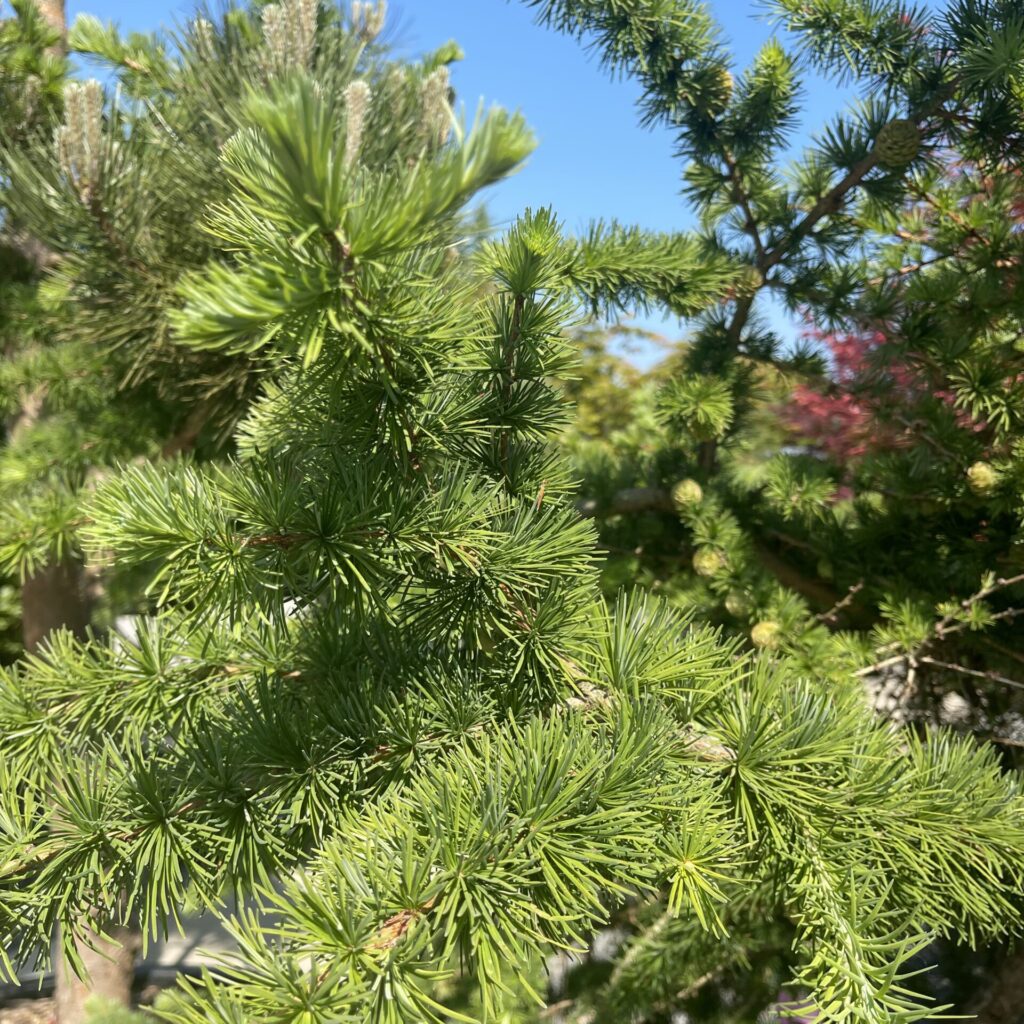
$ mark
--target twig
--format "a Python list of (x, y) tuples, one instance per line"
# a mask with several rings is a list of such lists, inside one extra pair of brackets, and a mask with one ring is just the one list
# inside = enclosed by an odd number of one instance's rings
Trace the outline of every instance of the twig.
[[(930, 633), (913, 649), (876, 662), (855, 672), (855, 677), (864, 677), (887, 667), (902, 663), (909, 665), (908, 684), (912, 684), (916, 676), (916, 666), (920, 663), (942, 667), (968, 675), (988, 679), (1024, 689), (1024, 684), (995, 673), (969, 669), (923, 656), (923, 652), (934, 642), (943, 640), (966, 629), (968, 624), (957, 621), (956, 613), (949, 613), (934, 624)], [(960, 602), (959, 608), (968, 611), (979, 602), (999, 591), (1024, 582), (1024, 573), (1008, 578), (998, 578)], [(992, 620), (1006, 620), (1024, 613), (1024, 609), (1011, 608), (994, 614)], [(875, 653), (880, 655), (899, 646), (894, 643), (877, 649)]]
[(749, 197), (743, 189), (741, 183), (738, 166), (731, 156), (727, 154), (724, 159), (729, 171), (729, 179), (732, 183), (731, 197), (740, 207), (745, 216), (744, 230), (752, 239), (759, 263), (765, 258), (766, 252), (758, 228), (757, 221), (750, 206)]
[(825, 624), (834, 623), (837, 617), (839, 612), (850, 606), (858, 593), (866, 586), (862, 580), (850, 587), (846, 595), (831, 608), (827, 612), (821, 613), (815, 616), (817, 620)]
[(1024, 683), (1002, 675), (993, 671), (985, 671), (970, 669), (960, 665), (942, 661), (926, 656), (921, 656), (916, 660), (923, 664), (927, 664), (965, 675), (1003, 684), (1015, 688), (1024, 689)]
[[(967, 611), (975, 604), (998, 591), (1024, 582), (1024, 573), (1008, 578), (997, 578), (993, 582), (962, 601), (960, 607)], [(935, 633), (941, 639), (943, 635), (962, 629), (962, 625), (955, 630), (950, 628), (956, 621), (956, 615), (951, 613), (943, 617), (935, 628)]]
[[(993, 640), (989, 637), (983, 637), (982, 642), (986, 645), (1014, 660), (1024, 663), (1024, 655), (1004, 645)], [(1005, 613), (993, 617), (995, 618), (1007, 618), (1014, 617)], [(1009, 609), (1016, 614), (1024, 614), (1024, 609)]]
[(539, 1019), (547, 1019), (573, 1007), (576, 1001), (573, 999), (563, 999), (555, 1003), (550, 1004), (538, 1013)]
[(916, 437), (923, 441), (941, 455), (951, 461), (957, 461), (959, 457), (932, 437), (927, 431), (921, 431), (918, 424), (910, 420), (905, 416), (899, 415), (893, 418), (908, 430)]
[[(902, 653), (873, 663), (858, 670), (853, 673), (855, 677), (862, 677), (870, 675), (883, 669), (907, 661), (910, 655), (906, 653)], [(887, 645), (888, 648), (893, 645)]]
[[(522, 330), (522, 320), (525, 307), (525, 295), (516, 294), (513, 301), (512, 324), (502, 347), (502, 364), (501, 381), (498, 389), (503, 405), (503, 414), (507, 414), (511, 402), (512, 390), (516, 382), (515, 365), (516, 348), (520, 342)], [(508, 426), (502, 426), (499, 437), (499, 457), (507, 488), (511, 482), (510, 451), (511, 431)]]
[(941, 253), (933, 257), (914, 263), (904, 265), (893, 271), (869, 279), (868, 284), (872, 286), (877, 286), (887, 281), (910, 275), (946, 259), (953, 257), (955, 253)]
[(695, 995), (708, 984), (724, 974), (725, 967), (719, 967), (702, 975), (689, 985), (675, 993), (673, 1001), (676, 1002), (691, 998)]

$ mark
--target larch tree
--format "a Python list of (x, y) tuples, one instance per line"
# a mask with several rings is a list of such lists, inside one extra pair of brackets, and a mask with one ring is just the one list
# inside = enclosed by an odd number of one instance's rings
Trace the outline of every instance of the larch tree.
[[(289, 73), (292, 63), (319, 67), (319, 87), (340, 95), (358, 74), (394, 72), (392, 104), (396, 117), (417, 117), (429, 77), (436, 92), (456, 51), (449, 45), (418, 64), (393, 63), (376, 41), (384, 23), (384, 4), (364, 6), (347, 13), (294, 2), (268, 11), (235, 9), (225, 12), (216, 25), (201, 13), (177, 34), (124, 37), (88, 15), (78, 19), (66, 40), (48, 20), (60, 11), (20, 2), (3, 28), (0, 87), (5, 91), (1, 168), (6, 270), (1, 330), (5, 349), (0, 378), (7, 428), (0, 464), (2, 564), (20, 586), (3, 591), (13, 620), (20, 596), (22, 647), (32, 655), (54, 630), (105, 632), (119, 614), (145, 611), (151, 604), (136, 579), (100, 558), (86, 559), (80, 541), (83, 498), (115, 463), (140, 458), (168, 458), (187, 450), (199, 462), (230, 449), (232, 425), (242, 417), (268, 368), (262, 359), (211, 353), (188, 354), (171, 344), (168, 323), (182, 275), (204, 263), (224, 245), (201, 224), (206, 205), (224, 194), (219, 150), (240, 126), (246, 96)], [(127, 1000), (133, 977), (131, 929), (117, 935), (122, 951), (111, 957), (111, 944), (81, 945), (91, 987), (108, 998)], [(64, 969), (58, 971), (58, 1015), (63, 1024), (82, 1020), (86, 990)], [(93, 81), (67, 82), (66, 45), (84, 62), (99, 63), (114, 89)], [(378, 124), (380, 152), (393, 154), (405, 137)], [(11, 621), (9, 646), (16, 651), (18, 628)]]
[[(601, 597), (595, 530), (578, 511), (571, 464), (553, 441), (570, 416), (561, 385), (576, 372), (568, 336), (582, 298), (616, 308), (647, 299), (696, 315), (740, 275), (731, 253), (701, 237), (599, 225), (583, 239), (566, 238), (551, 211), (527, 211), (502, 238), (468, 246), (465, 212), (480, 190), (517, 169), (534, 145), (523, 118), (493, 108), (468, 121), (453, 114), (445, 71), (316, 57), (332, 13), (299, 3), (263, 9), (263, 76), (228, 104), (206, 84), (190, 115), (221, 132), (216, 173), (188, 179), (203, 203), (206, 249), (150, 283), (150, 264), (118, 249), (150, 238), (139, 209), (177, 197), (177, 168), (148, 180), (152, 148), (184, 154), (175, 89), (160, 86), (139, 105), (105, 104), (95, 147), (69, 124), (49, 158), (23, 158), (12, 174), (25, 215), (49, 224), (56, 203), (96, 236), (96, 249), (71, 244), (53, 286), (75, 314), (69, 331), (106, 324), (115, 347), (163, 402), (155, 365), (214, 365), (254, 383), (255, 394), (222, 421), (232, 440), (222, 453), (137, 451), (68, 496), (66, 524), (86, 558), (143, 581), (150, 603), (135, 638), (53, 634), (43, 649), (0, 676), (0, 927), (9, 963), (45, 962), (55, 929), (73, 963), (90, 937), (137, 921), (148, 942), (195, 908), (223, 917), (239, 948), (159, 1010), (170, 1022), (409, 1022), (538, 1016), (544, 964), (616, 924), (622, 940), (611, 970), (560, 1009), (579, 1018), (666, 1017), (700, 999), (706, 977), (734, 977), (732, 1014), (746, 1021), (777, 1002), (784, 981), (793, 1000), (824, 1022), (913, 1021), (933, 1013), (907, 977), (907, 963), (934, 934), (980, 942), (1016, 931), (1024, 860), (1021, 795), (989, 749), (941, 731), (897, 731), (867, 716), (857, 680), (820, 677), (771, 656), (756, 657), (659, 599), (639, 592)], [(257, 28), (230, 13), (219, 27), (196, 22), (180, 55), (85, 27), (124, 66), (129, 83), (196, 73), (205, 53)], [(624, 40), (663, 26), (703, 75), (704, 24), (686, 4), (620, 2), (603, 5)], [(105, 293), (102, 252), (131, 278)], [(646, 59), (663, 69), (680, 63), (655, 37)], [(351, 42), (380, 9), (356, 5), (354, 33), (332, 37)], [(9, 535), (35, 537), (29, 498)], [(92, 209), (97, 194), (121, 196), (113, 208)]]
[[(608, 371), (575, 392), (596, 413), (571, 431), (569, 449), (583, 481), (581, 508), (595, 517), (606, 553), (605, 589), (638, 582), (800, 671), (865, 681), (879, 710), (925, 734), (938, 722), (995, 742), (1003, 766), (1016, 769), (1021, 738), (1021, 658), (1018, 638), (1024, 594), (1021, 444), (1021, 189), (1024, 38), (1018, 3), (953, 3), (944, 11), (883, 2), (776, 2), (769, 8), (786, 34), (769, 42), (745, 72), (736, 70), (701, 4), (596, 3), (532, 3), (547, 23), (590, 41), (609, 66), (641, 80), (643, 117), (678, 134), (687, 197), (699, 218), (698, 234), (712, 252), (727, 254), (736, 271), (732, 293), (693, 319), (685, 344), (642, 380)], [(806, 75), (860, 93), (852, 108), (824, 127), (801, 156), (789, 157)], [(783, 307), (803, 326), (796, 344), (773, 328)], [(600, 407), (618, 411), (613, 429), (601, 422)]]

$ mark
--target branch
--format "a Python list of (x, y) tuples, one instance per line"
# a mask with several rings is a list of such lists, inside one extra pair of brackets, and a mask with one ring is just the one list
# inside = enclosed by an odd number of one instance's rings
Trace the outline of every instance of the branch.
[(789, 253), (794, 245), (806, 237), (823, 218), (838, 211), (847, 194), (855, 188), (878, 164), (878, 157), (872, 152), (854, 164), (845, 176), (831, 189), (822, 196), (794, 228), (789, 238), (767, 253), (765, 259), (759, 269), (764, 273), (781, 262)]
[(820, 607), (832, 607), (840, 601), (839, 596), (832, 588), (818, 580), (804, 575), (794, 567), (763, 545), (755, 542), (755, 550), (758, 558), (762, 565), (786, 586), (796, 591)]
[[(499, 391), (504, 408), (502, 412), (506, 414), (511, 403), (511, 395), (515, 380), (515, 350), (520, 340), (522, 329), (522, 320), (525, 304), (525, 295), (516, 294), (513, 301), (512, 324), (502, 347), (502, 370)], [(503, 474), (507, 488), (511, 482), (510, 467), (509, 461), (511, 432), (509, 426), (503, 426), (500, 431), (499, 446), (499, 455)]]
[(850, 606), (858, 593), (864, 588), (864, 581), (862, 580), (849, 588), (848, 593), (830, 609), (826, 612), (816, 615), (815, 618), (825, 624), (834, 624), (837, 618), (839, 612)]
[[(965, 599), (961, 603), (961, 607), (966, 611), (982, 600), (1001, 590), (1024, 582), (1024, 573), (1008, 578), (998, 578), (991, 584)], [(953, 625), (957, 622), (955, 616), (952, 612), (939, 621), (935, 628), (936, 636), (940, 639), (949, 634), (963, 629), (963, 624)]]
[(595, 517), (600, 510), (612, 514), (627, 514), (651, 511), (671, 511), (674, 507), (670, 493), (662, 488), (652, 487), (635, 487), (622, 489), (615, 494), (606, 508), (602, 509), (601, 503), (597, 499), (589, 498), (580, 500), (576, 506), (580, 514), (588, 518)]
[(745, 216), (744, 230), (751, 238), (754, 245), (758, 264), (764, 260), (766, 253), (758, 228), (758, 224), (749, 201), (749, 197), (743, 189), (738, 167), (731, 156), (727, 154), (724, 159), (729, 170), (729, 179), (732, 183), (731, 197), (740, 207)]
[[(929, 633), (915, 648), (875, 662), (855, 672), (855, 677), (864, 677), (891, 666), (904, 663), (909, 665), (912, 673), (918, 664), (926, 664), (1024, 689), (1024, 684), (992, 672), (986, 672), (936, 660), (923, 654), (931, 644), (961, 632), (967, 628), (967, 624), (957, 620), (956, 613), (949, 613), (936, 622)], [(1024, 582), (1024, 573), (1008, 578), (998, 578), (972, 595), (960, 602), (960, 608), (967, 612), (979, 602), (999, 591)], [(992, 616), (993, 620), (1007, 620), (1024, 613), (1024, 609), (1007, 609)], [(880, 655), (899, 646), (894, 643), (877, 649), (875, 653)]]
[(914, 263), (904, 265), (893, 271), (878, 276), (869, 280), (868, 285), (877, 286), (885, 282), (907, 276), (942, 261), (953, 257), (955, 253), (941, 253), (933, 257)]
[(1024, 689), (1024, 683), (1002, 675), (993, 671), (985, 671), (970, 669), (957, 664), (941, 661), (927, 656), (923, 656), (916, 659), (919, 663), (931, 665), (961, 674), (1004, 684), (1014, 688)]

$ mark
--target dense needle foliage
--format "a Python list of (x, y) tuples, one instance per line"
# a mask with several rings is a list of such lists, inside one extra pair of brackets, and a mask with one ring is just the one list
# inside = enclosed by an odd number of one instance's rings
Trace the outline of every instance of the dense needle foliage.
[[(541, 1012), (543, 958), (585, 947), (597, 931), (625, 923), (614, 971), (578, 998), (576, 1017), (664, 1016), (698, 997), (705, 975), (737, 978), (732, 1012), (751, 1018), (777, 1000), (781, 983), (822, 1021), (911, 1021), (929, 1014), (904, 978), (905, 962), (935, 934), (979, 943), (1017, 930), (1024, 857), (1021, 795), (988, 749), (945, 733), (896, 731), (867, 715), (859, 683), (750, 653), (661, 600), (635, 592), (602, 598), (595, 530), (578, 511), (571, 464), (552, 441), (570, 417), (563, 386), (577, 371), (568, 335), (581, 299), (610, 307), (657, 300), (689, 314), (713, 304), (739, 273), (733, 253), (701, 236), (647, 234), (611, 223), (571, 240), (548, 210), (528, 212), (500, 240), (468, 238), (466, 213), (479, 190), (515, 170), (534, 145), (522, 118), (494, 108), (467, 120), (452, 112), (443, 54), (411, 70), (365, 48), (382, 8), (358, 4), (350, 17), (298, 1), (192, 24), (174, 51), (85, 22), (78, 33), (125, 72), (122, 98), (78, 86), (53, 146), (10, 152), (12, 206), (61, 256), (51, 279), (68, 318), (67, 352), (85, 351), (84, 379), (107, 381), (126, 425), (132, 402), (178, 413), (190, 387), (221, 450), (155, 441), (141, 459), (67, 482), (61, 531), (39, 529), (35, 490), (5, 528), (10, 562), (49, 557), (58, 531), (93, 563), (145, 579), (150, 609), (131, 636), (80, 640), (65, 632), (0, 677), (0, 919), (8, 963), (45, 962), (57, 924), (69, 958), (89, 929), (137, 919), (149, 941), (195, 906), (225, 916), (239, 951), (161, 1008), (174, 1022), (412, 1022)], [(597, 11), (623, 40), (663, 24), (702, 70), (703, 22), (685, 4), (580, 4), (572, 19)], [(92, 360), (102, 323), (107, 363), (131, 372), (97, 378)], [(188, 220), (173, 204), (197, 193), (205, 209)], [(680, 57), (648, 54), (662, 81)], [(168, 206), (150, 230), (142, 214)]]

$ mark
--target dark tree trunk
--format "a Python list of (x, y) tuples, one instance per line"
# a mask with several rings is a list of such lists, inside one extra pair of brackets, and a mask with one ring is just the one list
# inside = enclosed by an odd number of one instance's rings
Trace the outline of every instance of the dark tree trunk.
[[(57, 1024), (83, 1024), (86, 1018), (86, 1002), (91, 994), (122, 1005), (129, 1005), (134, 974), (134, 963), (138, 946), (138, 935), (129, 928), (106, 929), (114, 944), (103, 941), (92, 935), (89, 943), (79, 943), (79, 952), (88, 975), (83, 979), (77, 978), (63, 958), (58, 958), (55, 973), (55, 1003)], [(26, 580), (22, 590), (23, 609), (22, 614), (23, 641), (28, 654), (36, 651), (52, 631), (63, 628), (83, 637), (90, 620), (91, 604), (87, 590), (84, 568), (78, 560), (67, 559), (51, 563)]]
[(980, 1001), (969, 1010), (975, 1015), (975, 1024), (1022, 1024), (1024, 1020), (1024, 948), (1018, 948), (1004, 959), (988, 984)]
[(23, 643), (27, 653), (34, 653), (49, 633), (60, 628), (69, 630), (79, 637), (83, 637), (90, 620), (90, 604), (86, 591), (83, 568), (79, 561), (63, 560), (48, 565), (26, 580), (22, 588), (22, 623)]

